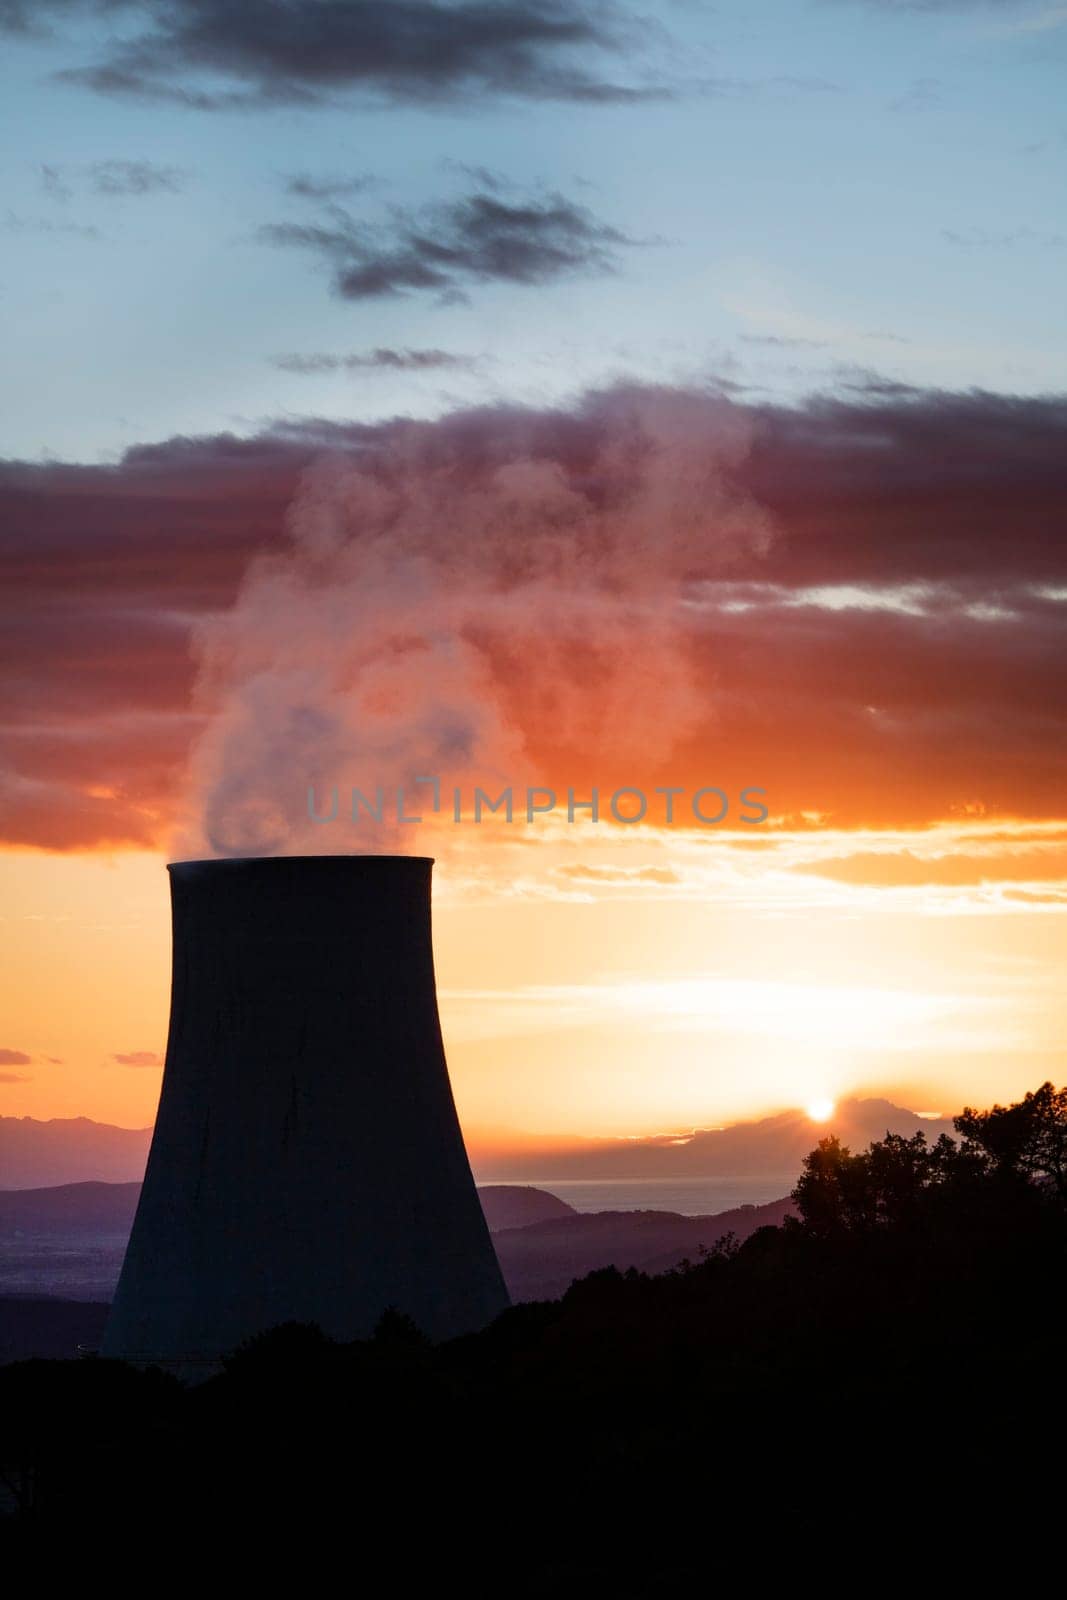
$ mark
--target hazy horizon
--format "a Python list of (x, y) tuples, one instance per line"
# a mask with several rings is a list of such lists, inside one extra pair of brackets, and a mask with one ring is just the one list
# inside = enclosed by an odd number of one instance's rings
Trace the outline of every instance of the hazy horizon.
[[(514, 1183), (580, 1195), (582, 1185), (600, 1186), (612, 1196), (648, 1184), (655, 1203), (676, 1210), (668, 1202), (670, 1192), (695, 1196), (700, 1186), (719, 1186), (727, 1204), (742, 1203), (746, 1183), (760, 1186), (750, 1197), (762, 1202), (787, 1194), (808, 1151), (823, 1137), (833, 1134), (855, 1149), (891, 1132), (907, 1134), (922, 1130), (931, 1141), (952, 1129), (951, 1119), (931, 1119), (881, 1100), (844, 1100), (832, 1107), (787, 1110), (769, 1118), (733, 1123), (720, 1129), (654, 1134), (644, 1139), (499, 1137), (492, 1141), (467, 1137), (467, 1151), (478, 1184)], [(85, 1119), (22, 1119), (0, 1116), (0, 1170), (17, 1182), (0, 1181), (0, 1188), (23, 1189), (77, 1181), (127, 1182), (140, 1180), (153, 1127), (126, 1129)], [(687, 1201), (683, 1209), (701, 1209), (703, 1202)]]

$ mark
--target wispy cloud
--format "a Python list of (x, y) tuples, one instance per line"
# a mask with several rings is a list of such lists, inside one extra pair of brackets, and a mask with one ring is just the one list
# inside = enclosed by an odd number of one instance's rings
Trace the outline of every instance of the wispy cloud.
[(346, 299), (365, 299), (429, 291), (453, 300), (463, 298), (466, 285), (493, 281), (535, 285), (582, 273), (602, 273), (614, 270), (620, 248), (637, 242), (558, 193), (511, 203), (480, 190), (458, 200), (439, 204), (418, 213), (397, 208), (387, 224), (375, 226), (358, 221), (342, 208), (332, 205), (321, 224), (271, 223), (259, 229), (259, 238), (268, 245), (301, 248), (318, 256), (330, 268), (335, 293)]
[(525, 1031), (554, 1031), (576, 1026), (632, 1025), (663, 1032), (687, 1031), (778, 1039), (794, 1044), (866, 1051), (876, 1039), (881, 1049), (905, 1051), (928, 1045), (935, 1036), (940, 1047), (966, 1048), (998, 1035), (1005, 1046), (1016, 1041), (1009, 1000), (986, 994), (917, 991), (873, 985), (821, 984), (729, 977), (714, 973), (671, 979), (650, 979), (634, 974), (620, 974), (596, 983), (530, 985), (512, 989), (442, 989), (441, 999), (448, 1009), (450, 1034), (458, 1038), (476, 1038)]
[(651, 884), (660, 886), (680, 884), (681, 880), (678, 873), (671, 868), (652, 866), (631, 867), (621, 866), (598, 866), (580, 863), (562, 865), (557, 870), (560, 877), (577, 881), (609, 885), (616, 884), (626, 887), (643, 884)]
[(742, 342), (752, 344), (776, 348), (791, 349), (807, 348), (814, 349), (825, 349), (830, 341), (819, 339), (773, 335), (742, 334), (738, 335)]
[(87, 170), (91, 186), (98, 193), (112, 195), (141, 195), (159, 192), (177, 193), (183, 185), (184, 175), (180, 168), (155, 164), (150, 161), (115, 159), (92, 163)]
[(943, 85), (938, 78), (924, 76), (914, 80), (904, 92), (890, 102), (889, 110), (900, 112), (924, 112), (935, 108), (943, 102)]
[(364, 192), (375, 184), (376, 179), (370, 174), (351, 175), (347, 177), (311, 174), (304, 172), (287, 175), (284, 181), (285, 192), (298, 198), (322, 202), (340, 199)]
[(49, 197), (61, 201), (69, 200), (79, 190), (106, 196), (141, 196), (157, 193), (179, 193), (188, 175), (181, 169), (148, 161), (116, 158), (79, 165), (61, 165), (41, 163), (38, 169), (42, 188)]
[(17, 214), (9, 210), (6, 214), (3, 223), (4, 230), (12, 233), (64, 235), (95, 240), (101, 238), (101, 232), (96, 226), (51, 218), (26, 216)]
[(1046, 33), (1067, 26), (1067, 5), (1056, 5), (1033, 10), (1024, 10), (1021, 16), (1008, 17), (986, 26), (982, 31), (988, 35), (1010, 37)]
[(418, 372), (448, 370), (469, 370), (475, 366), (477, 358), (457, 354), (439, 349), (399, 349), (379, 347), (370, 351), (336, 355), (324, 353), (294, 353), (277, 355), (271, 358), (273, 365), (282, 370), (297, 374), (306, 375), (337, 371), (394, 372)]
[(1061, 881), (1067, 888), (1067, 851), (1059, 839), (1044, 846), (1036, 845), (1008, 850), (995, 846), (982, 852), (900, 849), (857, 852), (795, 863), (791, 870), (854, 885), (888, 888), (912, 888), (932, 886), (958, 887), (997, 883), (1031, 884), (1048, 880)]
[(988, 230), (979, 226), (961, 231), (942, 229), (942, 236), (951, 244), (971, 250), (1003, 249), (1018, 245), (1032, 244), (1041, 248), (1056, 249), (1067, 245), (1067, 235), (1060, 233), (1025, 226), (1007, 230)]

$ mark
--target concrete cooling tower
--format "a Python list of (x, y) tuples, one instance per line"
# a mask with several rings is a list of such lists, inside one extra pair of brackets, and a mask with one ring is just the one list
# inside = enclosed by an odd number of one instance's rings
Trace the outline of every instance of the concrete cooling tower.
[(142, 1193), (101, 1353), (191, 1373), (211, 1369), (244, 1338), (288, 1320), (309, 1321), (341, 1340), (367, 1337), (387, 1306), (406, 1313), (431, 1337), (444, 1338), (481, 1327), (509, 1303), (469, 1166), (450, 1087), (438, 1016), (431, 938), (431, 860), (417, 857), (346, 856), (197, 861), (172, 864), (173, 970), (170, 1028), (160, 1104)]

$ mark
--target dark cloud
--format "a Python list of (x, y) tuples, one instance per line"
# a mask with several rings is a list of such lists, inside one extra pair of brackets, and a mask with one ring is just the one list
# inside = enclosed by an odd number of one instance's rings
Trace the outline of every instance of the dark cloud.
[(456, 201), (443, 203), (418, 214), (396, 208), (388, 225), (377, 227), (359, 223), (340, 207), (332, 206), (322, 224), (275, 223), (260, 228), (260, 238), (269, 245), (299, 247), (318, 255), (330, 268), (335, 292), (347, 299), (367, 299), (414, 292), (434, 292), (455, 297), (470, 283), (496, 281), (535, 285), (579, 273), (612, 271), (619, 247), (636, 242), (559, 194), (511, 204), (487, 192), (477, 192)]
[(0, 1048), (0, 1065), (7, 1066), (30, 1065), (33, 1057), (22, 1051), (9, 1048)]
[(859, 3), (874, 9), (903, 12), (939, 12), (991, 10), (1010, 11), (1021, 9), (1026, 0), (840, 0), (840, 3), (851, 4)]
[(433, 104), (489, 93), (536, 99), (613, 102), (663, 96), (666, 89), (652, 80), (647, 65), (650, 45), (663, 31), (610, 0), (368, 0), (81, 0), (1, 0), (0, 26), (12, 32), (55, 28), (68, 15), (120, 13), (134, 25), (123, 32), (112, 31), (98, 59), (65, 70), (58, 76), (104, 94), (181, 103), (196, 109), (316, 103), (359, 91), (377, 101)]
[(475, 365), (474, 358), (436, 349), (398, 349), (379, 347), (370, 351), (339, 356), (322, 353), (300, 354), (282, 354), (272, 358), (272, 364), (282, 370), (298, 374), (312, 374), (339, 370), (358, 371), (397, 371), (412, 372), (446, 370), (468, 370)]
[(285, 180), (285, 192), (299, 198), (320, 201), (336, 200), (363, 192), (377, 181), (370, 175), (358, 175), (347, 177), (316, 176), (308, 173), (289, 174)]
[(53, 25), (64, 16), (96, 9), (88, 0), (0, 0), (0, 29), (13, 34), (38, 35), (47, 34)]
[(442, 170), (459, 175), (471, 181), (476, 187), (496, 193), (512, 187), (510, 181), (502, 174), (484, 165), (467, 163), (445, 157), (440, 163)]
[(790, 586), (827, 583), (888, 585), (911, 582), (951, 583), (966, 591), (984, 592), (1023, 583), (1063, 582), (1067, 562), (1058, 507), (1067, 491), (1067, 396), (1015, 397), (975, 390), (962, 393), (896, 387), (855, 400), (819, 397), (799, 408), (760, 407), (761, 429), (745, 470), (745, 482), (789, 531), (775, 555), (775, 576)]
[(32, 1080), (23, 1074), (12, 1073), (4, 1071), (0, 1071), (0, 1083), (6, 1084), (27, 1082)]
[[(625, 494), (636, 406), (658, 405), (684, 429), (721, 427), (724, 411), (751, 431), (752, 448), (730, 471), (738, 487), (771, 517), (777, 533), (765, 556), (741, 549), (727, 573), (694, 549), (687, 637), (697, 679), (707, 686), (708, 722), (655, 782), (766, 786), (775, 813), (828, 810), (840, 824), (918, 825), (973, 809), (1034, 818), (1061, 816), (1067, 777), (1067, 552), (1061, 526), (1067, 487), (1067, 398), (919, 392), (814, 399), (800, 406), (746, 405), (675, 391), (620, 388), (559, 408), (490, 407), (457, 411), (438, 420), (349, 425), (320, 421), (281, 424), (255, 437), (176, 438), (129, 451), (117, 465), (0, 464), (0, 837), (8, 843), (57, 850), (112, 844), (158, 845), (167, 836), (190, 742), (204, 725), (190, 658), (190, 630), (230, 607), (251, 558), (284, 548), (286, 514), (307, 466), (323, 452), (340, 451), (385, 474), (399, 449), (422, 472), (475, 485), (515, 463), (531, 463), (598, 505)], [(553, 771), (552, 735), (541, 730), (531, 756)], [(582, 780), (568, 769), (560, 786)]]
[(11, 597), (0, 613), (0, 812), (4, 837), (48, 849), (88, 848), (105, 841), (149, 845), (161, 836), (190, 741), (203, 724), (194, 709), (189, 633), (196, 620), (232, 604), (238, 578), (252, 556), (278, 540), (299, 473), (329, 431), (302, 431), (300, 444), (287, 444), (282, 433), (250, 442), (219, 435), (206, 440), (177, 439), (129, 451), (118, 468), (12, 465), (0, 467), (0, 518), (5, 530), (0, 562)]
[(124, 1053), (114, 1053), (112, 1058), (116, 1063), (133, 1067), (159, 1067), (162, 1063), (161, 1058), (156, 1052), (141, 1050)]

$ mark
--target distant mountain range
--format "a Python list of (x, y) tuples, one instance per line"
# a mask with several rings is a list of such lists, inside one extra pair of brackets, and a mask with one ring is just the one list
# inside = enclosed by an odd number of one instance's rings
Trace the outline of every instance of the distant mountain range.
[(761, 1205), (746, 1205), (709, 1216), (686, 1216), (664, 1211), (578, 1213), (493, 1232), (493, 1243), (513, 1302), (555, 1298), (565, 1293), (572, 1280), (611, 1265), (623, 1271), (631, 1267), (652, 1274), (666, 1271), (688, 1258), (693, 1260), (729, 1233), (741, 1241), (762, 1226), (778, 1226), (794, 1208), (788, 1198)]
[[(557, 1297), (575, 1278), (607, 1265), (661, 1273), (731, 1232), (741, 1239), (765, 1224), (779, 1225), (792, 1206), (787, 1198), (701, 1217), (654, 1210), (580, 1213), (550, 1192), (529, 1183), (583, 1179), (670, 1179), (753, 1177), (773, 1180), (784, 1198), (793, 1186), (805, 1154), (829, 1132), (856, 1150), (891, 1131), (907, 1135), (922, 1130), (932, 1139), (953, 1129), (949, 1120), (922, 1118), (883, 1099), (843, 1100), (825, 1123), (796, 1111), (715, 1130), (637, 1140), (542, 1141), (517, 1151), (472, 1147), (472, 1160), (500, 1264), (514, 1302)], [(73, 1353), (78, 1343), (96, 1346), (121, 1262), (139, 1191), (152, 1131), (123, 1129), (81, 1118), (46, 1121), (0, 1117), (0, 1360)]]
[[(829, 1132), (853, 1148), (863, 1148), (889, 1131), (909, 1135), (921, 1129), (931, 1138), (952, 1130), (951, 1120), (922, 1118), (883, 1099), (843, 1099), (828, 1122), (816, 1123), (800, 1110), (717, 1129), (639, 1139), (545, 1140), (514, 1150), (485, 1146), (475, 1136), (469, 1142), (476, 1177), (481, 1184), (600, 1178), (766, 1177), (782, 1180), (783, 1194), (793, 1185), (805, 1154)], [(0, 1191), (95, 1181), (120, 1184), (142, 1179), (152, 1129), (124, 1129), (83, 1118), (43, 1120), (0, 1116)]]
[[(43, 1355), (74, 1355), (77, 1343), (98, 1344), (106, 1304), (114, 1291), (141, 1185), (88, 1182), (0, 1193), (0, 1361)], [(729, 1232), (742, 1240), (760, 1226), (779, 1224), (792, 1207), (788, 1199), (697, 1217), (662, 1211), (579, 1213), (549, 1192), (516, 1186), (484, 1186), (478, 1191), (512, 1302), (555, 1298), (564, 1293), (574, 1279), (606, 1266), (659, 1273), (699, 1254)]]
[(931, 1140), (954, 1130), (950, 1118), (923, 1118), (880, 1097), (841, 1099), (828, 1121), (816, 1122), (804, 1111), (792, 1110), (758, 1120), (735, 1123), (722, 1128), (644, 1138), (546, 1142), (517, 1152), (487, 1149), (472, 1141), (472, 1161), (480, 1181), (512, 1180), (545, 1181), (549, 1180), (726, 1177), (783, 1178), (783, 1192), (793, 1186), (805, 1157), (821, 1139), (832, 1133), (852, 1149), (861, 1149), (890, 1132), (909, 1136), (920, 1130)]
[[(113, 1183), (90, 1181), (53, 1186), (0, 1191), (0, 1241), (26, 1236), (90, 1234), (94, 1235), (129, 1234), (141, 1189), (140, 1182)], [(492, 1231), (525, 1227), (531, 1224), (556, 1221), (576, 1215), (574, 1208), (559, 1198), (536, 1188), (504, 1185), (480, 1188), (479, 1194), (488, 1225)]]
[(87, 1118), (39, 1120), (28, 1117), (0, 1117), (0, 1190), (32, 1188), (95, 1181), (109, 1183), (140, 1182), (143, 1176), (152, 1132), (151, 1127), (133, 1130), (96, 1122)]

